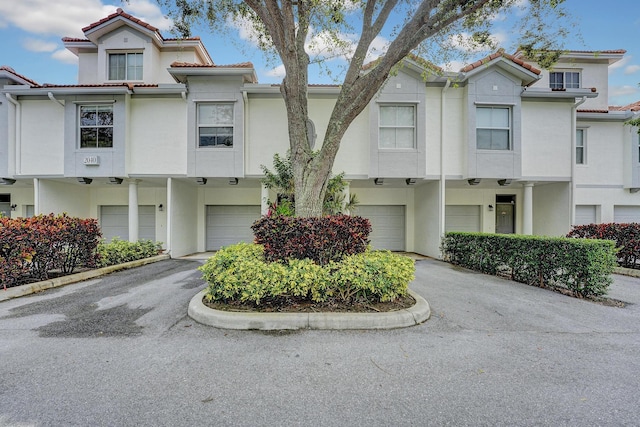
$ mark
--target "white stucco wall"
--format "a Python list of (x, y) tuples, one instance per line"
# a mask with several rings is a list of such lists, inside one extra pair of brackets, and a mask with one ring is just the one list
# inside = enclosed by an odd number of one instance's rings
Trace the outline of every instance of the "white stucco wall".
[(555, 183), (553, 184), (536, 184), (533, 189), (533, 235), (559, 236), (563, 236), (570, 230), (571, 220), (571, 204), (570, 200), (571, 183)]
[(132, 99), (130, 123), (128, 169), (128, 174), (158, 174), (165, 175), (169, 174), (182, 175), (187, 174), (187, 154), (186, 103), (181, 99)]
[(245, 135), (245, 175), (262, 175), (260, 164), (272, 168), (274, 153), (284, 155), (289, 147), (286, 112), (284, 102), (281, 98), (250, 98), (247, 117), (247, 131)]
[(58, 104), (48, 100), (40, 100), (36, 101), (27, 100), (21, 101), (22, 109), (21, 164), (19, 168), (21, 175), (62, 175), (64, 171), (64, 108)]
[(38, 179), (39, 191), (39, 203), (38, 203), (39, 211), (35, 214), (46, 214), (53, 213), (60, 214), (65, 212), (69, 215), (84, 218), (92, 217), (91, 213), (90, 198), (90, 189), (86, 185), (56, 181), (45, 179)]
[(204, 228), (201, 229), (196, 226), (199, 211), (205, 211), (198, 204), (198, 189), (191, 183), (177, 179), (170, 179), (168, 185), (170, 196), (169, 207), (169, 211), (167, 212), (171, 219), (170, 242), (171, 257), (178, 257), (204, 250), (204, 243), (202, 249), (198, 248), (200, 237), (205, 235)]
[(415, 189), (415, 196), (414, 229), (415, 233), (414, 242), (414, 252), (436, 258), (440, 257), (439, 247), (440, 243), (439, 214), (440, 216), (439, 189), (439, 182), (435, 181), (419, 185)]
[(576, 165), (576, 181), (577, 185), (601, 186), (624, 185), (624, 172), (625, 162), (631, 162), (630, 158), (624, 156), (625, 149), (624, 145), (630, 129), (619, 122), (597, 122), (577, 121), (577, 127), (584, 129), (586, 152), (586, 163), (582, 165)]
[[(522, 186), (517, 184), (512, 184), (504, 189), (486, 188), (447, 188), (445, 205), (469, 205), (480, 206), (481, 222), (481, 232), (490, 233), (495, 233), (496, 221), (495, 215), (496, 194), (511, 195), (515, 195), (515, 223), (516, 233), (522, 233)], [(488, 205), (494, 205), (494, 211), (489, 211)]]
[[(466, 101), (463, 88), (450, 87), (446, 93), (446, 106), (444, 126), (445, 137), (444, 144), (444, 157), (445, 173), (447, 177), (459, 177), (466, 176), (467, 164), (468, 142), (468, 137), (466, 131), (467, 116), (466, 107)], [(429, 134), (429, 128), (426, 133)]]
[(571, 176), (572, 149), (571, 144), (572, 131), (571, 118), (571, 104), (566, 103), (542, 102), (522, 102), (522, 178), (542, 179), (567, 178)]

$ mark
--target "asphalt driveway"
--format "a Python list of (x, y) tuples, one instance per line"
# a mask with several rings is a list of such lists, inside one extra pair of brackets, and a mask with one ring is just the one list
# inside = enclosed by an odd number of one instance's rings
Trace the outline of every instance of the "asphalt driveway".
[(434, 260), (419, 260), (413, 289), (429, 301), (433, 317), (423, 325), (388, 331), (321, 331), (267, 332), (222, 330), (199, 325), (186, 316), (189, 299), (205, 285), (196, 269), (198, 261), (168, 260), (30, 296), (0, 303), (0, 426), (104, 426), (309, 425), (336, 426), (408, 425), (531, 426), (640, 425), (638, 394), (640, 379), (640, 279), (617, 276), (610, 296), (630, 303), (625, 308), (609, 307), (456, 268)]

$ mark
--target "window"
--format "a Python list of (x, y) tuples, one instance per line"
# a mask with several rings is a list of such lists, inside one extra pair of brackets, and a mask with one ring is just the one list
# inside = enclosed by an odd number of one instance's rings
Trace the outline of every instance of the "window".
[(550, 89), (569, 89), (580, 88), (580, 76), (579, 72), (550, 72)]
[(109, 54), (109, 80), (143, 80), (143, 53), (119, 53), (117, 54)]
[(576, 129), (576, 164), (586, 164), (586, 155), (585, 134), (584, 129)]
[(403, 149), (411, 149), (415, 148), (415, 106), (411, 105), (404, 106), (394, 105), (380, 106), (380, 112), (379, 147), (386, 149), (400, 148)]
[(476, 135), (477, 149), (496, 150), (510, 150), (511, 133), (510, 108), (506, 107), (477, 107), (476, 112)]
[(200, 147), (233, 147), (233, 123), (234, 119), (233, 115), (234, 105), (229, 103), (202, 103), (198, 105), (198, 135)]
[(80, 108), (80, 148), (104, 148), (113, 147), (113, 105), (82, 105)]

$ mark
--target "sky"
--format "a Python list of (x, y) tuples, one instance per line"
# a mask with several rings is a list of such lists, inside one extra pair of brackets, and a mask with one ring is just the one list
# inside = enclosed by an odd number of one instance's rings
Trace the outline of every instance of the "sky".
[[(171, 32), (172, 24), (156, 0), (131, 0), (127, 2), (119, 0), (0, 0), (0, 66), (5, 65), (38, 83), (73, 84), (77, 82), (77, 58), (64, 48), (61, 38), (66, 36), (84, 38), (81, 28), (106, 17), (120, 7), (126, 12), (158, 28), (165, 38), (176, 37)], [(565, 48), (576, 50), (608, 50), (623, 49), (627, 51), (624, 59), (609, 67), (609, 105), (626, 105), (640, 100), (640, 42), (640, 0), (566, 0), (564, 5), (577, 25), (573, 31), (573, 36), (565, 43)], [(279, 83), (282, 78), (282, 68), (279, 64), (266, 61), (260, 51), (253, 49), (245, 28), (232, 26), (226, 34), (234, 40), (248, 40), (243, 43), (233, 43), (219, 35), (212, 35), (204, 28), (195, 30), (192, 36), (199, 36), (216, 64), (231, 64), (248, 61), (253, 62), (260, 83)], [(506, 23), (508, 16), (495, 21), (493, 36), (508, 52), (512, 52), (517, 35)], [(327, 76), (312, 69), (310, 73), (310, 83), (336, 83)], [(374, 43), (378, 48), (377, 53), (372, 51), (370, 59), (383, 52), (386, 40), (380, 36)], [(480, 58), (491, 52), (474, 52), (467, 63)], [(447, 66), (457, 71), (464, 64), (453, 61)], [(328, 63), (330, 68), (339, 66), (342, 60), (335, 59)]]

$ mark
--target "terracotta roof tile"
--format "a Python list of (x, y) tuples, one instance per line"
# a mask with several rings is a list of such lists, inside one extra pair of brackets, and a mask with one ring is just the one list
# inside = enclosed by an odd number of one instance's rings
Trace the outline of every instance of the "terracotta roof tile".
[(173, 68), (254, 68), (253, 62), (245, 62), (241, 63), (220, 65), (210, 64), (204, 64), (194, 63), (175, 61), (169, 65)]
[(609, 109), (611, 111), (631, 111), (635, 112), (636, 111), (640, 111), (640, 101), (637, 101), (637, 102), (623, 106), (610, 106)]
[(580, 113), (601, 113), (606, 114), (610, 111), (608, 110), (589, 109), (580, 109), (576, 111)]
[(8, 66), (0, 66), (0, 71), (5, 71), (15, 76), (28, 82), (33, 86), (39, 86), (39, 84), (35, 81), (25, 76), (18, 73), (12, 68)]
[(63, 37), (62, 40), (64, 42), (90, 42), (90, 40), (81, 38)]
[(147, 87), (158, 87), (158, 84), (138, 84), (123, 82), (124, 83), (101, 84), (70, 84), (66, 85), (50, 84), (44, 84), (40, 87), (45, 88), (84, 88), (117, 87), (128, 87), (129, 89)]
[(492, 61), (497, 58), (502, 57), (509, 60), (518, 65), (528, 70), (537, 75), (541, 75), (541, 70), (534, 67), (528, 63), (517, 57), (513, 55), (507, 53), (500, 49), (499, 51), (489, 55), (486, 57), (467, 65), (460, 70), (462, 72), (467, 72), (471, 71)]
[(129, 14), (125, 12), (119, 7), (116, 12), (106, 17), (83, 28), (82, 27), (82, 31), (86, 33), (86, 32), (111, 20), (119, 16), (120, 16), (159, 34), (159, 30), (155, 27)]

